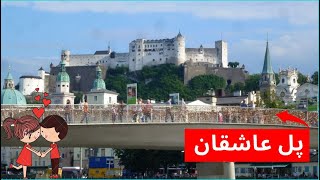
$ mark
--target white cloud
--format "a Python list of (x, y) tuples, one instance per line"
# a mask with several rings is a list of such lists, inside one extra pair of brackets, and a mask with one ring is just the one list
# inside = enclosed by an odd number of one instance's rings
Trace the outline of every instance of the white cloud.
[(36, 2), (28, 3), (18, 2), (12, 3), (6, 2), (8, 3), (1, 3), (2, 7), (9, 6), (28, 6), (36, 10), (58, 13), (94, 12), (97, 13), (125, 13), (129, 14), (140, 13), (190, 13), (201, 18), (208, 18), (228, 20), (239, 20), (243, 21), (248, 20), (267, 20), (286, 19), (289, 23), (302, 25), (305, 24), (316, 24), (318, 21), (318, 16), (319, 8), (317, 2), (274, 2), (270, 3), (262, 2), (241, 2), (237, 3), (233, 2), (186, 2)]
[[(298, 68), (301, 72), (306, 73), (310, 73), (318, 70), (319, 62), (318, 64), (319, 54), (319, 44), (315, 40), (319, 38), (318, 31), (316, 30), (312, 31), (296, 32), (287, 32), (277, 37), (273, 37), (272, 39), (269, 39), (269, 47), (272, 65), (276, 73), (280, 67), (284, 68), (289, 66)], [(265, 52), (266, 45), (266, 41), (264, 40), (241, 39), (240, 41), (231, 44), (229, 49), (230, 53), (229, 57), (230, 61), (239, 60), (241, 64), (244, 63), (249, 71), (249, 72), (254, 73), (259, 73), (262, 69)]]

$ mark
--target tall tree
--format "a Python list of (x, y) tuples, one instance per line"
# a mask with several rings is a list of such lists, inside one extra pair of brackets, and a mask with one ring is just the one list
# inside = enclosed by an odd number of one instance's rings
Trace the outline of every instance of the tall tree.
[(245, 84), (244, 89), (246, 92), (257, 91), (259, 90), (259, 82), (261, 75), (259, 74), (251, 74), (253, 75), (249, 75), (249, 77), (245, 80)]
[(318, 71), (314, 72), (312, 76), (311, 75), (312, 80), (312, 84), (318, 85)]
[(300, 85), (301, 85), (307, 82), (307, 77), (301, 73), (299, 71), (298, 76), (298, 80), (297, 80)]

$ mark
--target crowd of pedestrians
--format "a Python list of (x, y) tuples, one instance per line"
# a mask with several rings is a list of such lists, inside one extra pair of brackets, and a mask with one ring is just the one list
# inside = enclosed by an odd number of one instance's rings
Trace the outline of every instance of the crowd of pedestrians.
[[(270, 109), (249, 106), (243, 101), (240, 106), (195, 106), (187, 105), (182, 98), (180, 105), (172, 104), (172, 99), (170, 97), (165, 103), (157, 104), (152, 104), (149, 99), (146, 100), (138, 99), (137, 104), (128, 105), (121, 101), (117, 104), (105, 105), (89, 105), (86, 99), (84, 101), (81, 105), (72, 105), (68, 99), (66, 105), (50, 106), (48, 111), (45, 112), (46, 115), (53, 114), (59, 114), (65, 117), (66, 123), (102, 123), (106, 122), (119, 123), (151, 123), (149, 122), (158, 123), (162, 122), (189, 123), (197, 122), (220, 123), (245, 123), (268, 124), (299, 125), (295, 123), (288, 121), (284, 123), (275, 115), (285, 110), (281, 109)], [(298, 110), (288, 110), (289, 113), (305, 121), (311, 127), (318, 127), (319, 123), (318, 118), (318, 111), (310, 112)], [(4, 117), (22, 115), (26, 115), (32, 113), (32, 108), (29, 110), (18, 110), (15, 112), (1, 111), (1, 113)]]

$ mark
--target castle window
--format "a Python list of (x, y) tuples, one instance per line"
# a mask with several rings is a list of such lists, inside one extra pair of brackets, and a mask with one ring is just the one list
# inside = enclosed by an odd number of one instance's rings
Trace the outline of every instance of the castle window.
[(135, 59), (132, 59), (132, 61), (135, 61)]
[(155, 59), (152, 60), (155, 61)]
[(62, 87), (65, 87), (65, 85), (62, 85)]
[(135, 50), (132, 50), (132, 52), (135, 52)]
[(138, 49), (138, 52), (142, 51), (140, 50), (142, 49)]
[(231, 85), (231, 81), (232, 82), (229, 78), (227, 81), (227, 85)]
[(286, 82), (284, 81), (286, 80), (282, 79), (282, 83)]
[(67, 86), (68, 88), (68, 85)]
[(60, 87), (60, 85), (57, 86)]
[(97, 101), (97, 96), (94, 96), (94, 101)]
[(297, 80), (293, 79), (293, 83), (296, 83), (296, 81)]
[(155, 49), (152, 50), (155, 51)]
[(132, 46), (132, 48), (135, 48), (135, 46)]
[(160, 57), (160, 62), (162, 60)]
[(137, 47), (140, 48), (140, 45)]
[(140, 53), (137, 54), (140, 55)]
[(163, 45), (161, 44), (160, 44), (161, 46)]
[(166, 58), (166, 62), (168, 59), (169, 58)]

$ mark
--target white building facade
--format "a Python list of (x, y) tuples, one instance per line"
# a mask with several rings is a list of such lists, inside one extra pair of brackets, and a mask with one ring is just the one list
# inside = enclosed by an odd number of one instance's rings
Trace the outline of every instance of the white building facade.
[(37, 92), (45, 92), (45, 80), (46, 76), (49, 76), (49, 73), (45, 72), (42, 67), (38, 70), (38, 76), (21, 76), (19, 79), (19, 91), (24, 95), (31, 95), (32, 92), (35, 92), (35, 89), (38, 88), (39, 88), (39, 91)]
[(96, 78), (93, 84), (93, 87), (90, 92), (86, 94), (88, 104), (93, 105), (91, 104), (106, 105), (111, 104), (115, 104), (117, 103), (117, 99), (118, 93), (111, 91), (107, 90), (106, 87), (104, 80), (102, 78), (101, 69), (98, 64), (96, 68)]
[(59, 73), (56, 78), (55, 93), (50, 94), (50, 99), (51, 97), (52, 104), (61, 104), (66, 105), (68, 100), (69, 100), (72, 105), (74, 104), (74, 99), (75, 97), (73, 93), (70, 93), (69, 88), (70, 90), (70, 78), (68, 74), (67, 75), (65, 67), (66, 63), (65, 58), (64, 56), (61, 61), (60, 66), (61, 69)]
[(276, 88), (276, 95), (281, 98), (284, 102), (288, 104), (295, 103), (296, 101), (296, 95), (298, 87), (300, 86), (298, 82), (298, 73), (297, 69), (293, 69), (290, 68), (282, 70), (280, 68), (279, 73), (279, 79), (280, 81)]
[(185, 48), (185, 39), (180, 32), (176, 37), (169, 39), (150, 40), (142, 39), (137, 39), (129, 43), (129, 53), (120, 53), (112, 52), (110, 46), (109, 46), (107, 51), (97, 51), (93, 54), (71, 55), (71, 52), (67, 50), (62, 51), (62, 56), (66, 56), (66, 66), (82, 66), (93, 65), (98, 62), (104, 66), (114, 68), (123, 66), (128, 67), (130, 71), (141, 70), (145, 66), (152, 66), (170, 63), (177, 65), (183, 64), (187, 61), (200, 62), (208, 62), (220, 67), (228, 68), (228, 51), (227, 42), (223, 41), (215, 41), (215, 48), (205, 48), (201, 45), (199, 48)]

